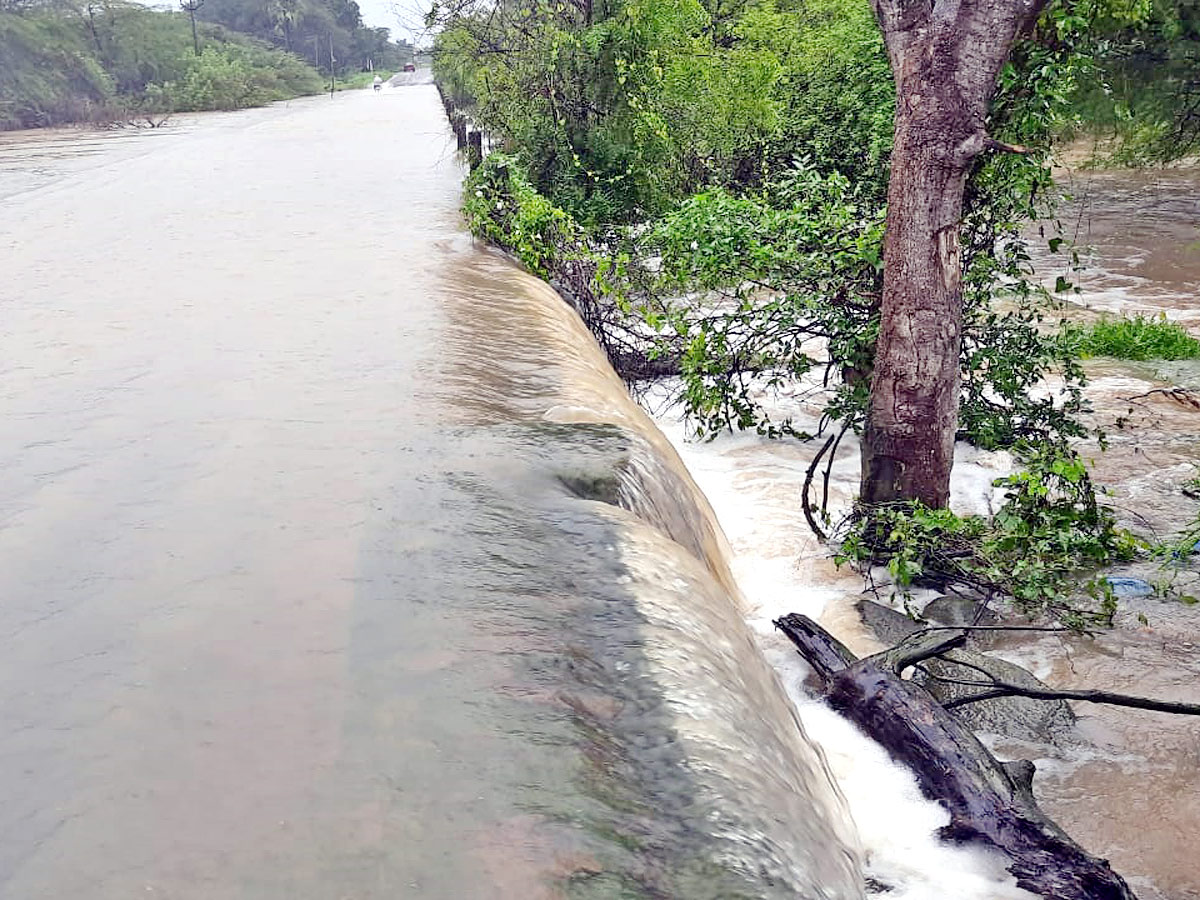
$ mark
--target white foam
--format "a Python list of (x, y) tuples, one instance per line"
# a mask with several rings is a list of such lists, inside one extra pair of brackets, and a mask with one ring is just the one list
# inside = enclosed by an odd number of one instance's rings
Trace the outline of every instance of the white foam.
[[(779, 674), (811, 738), (822, 747), (858, 827), (867, 856), (868, 875), (894, 888), (885, 895), (890, 900), (1015, 900), (1034, 896), (1016, 887), (1000, 859), (985, 852), (941, 843), (935, 834), (949, 819), (945, 809), (921, 796), (912, 773), (890, 760), (885, 750), (804, 690), (805, 663), (770, 623), (779, 616), (796, 611), (812, 617), (835, 617), (862, 587), (858, 576), (836, 570), (805, 524), (798, 501), (811, 448), (746, 434), (722, 436), (711, 442), (690, 442), (680, 414), (661, 403), (668, 387), (653, 391), (659, 428), (668, 436), (715, 511), (733, 550), (732, 569), (747, 602), (746, 617), (757, 636), (764, 654)], [(956, 467), (956, 505), (961, 511), (986, 512), (992, 497), (991, 480), (1005, 472), (1009, 460), (969, 453)], [(857, 481), (857, 452), (850, 445), (835, 463), (831, 498), (848, 503)], [(840, 635), (862, 653), (863, 635)], [(802, 417), (804, 409), (787, 410)]]

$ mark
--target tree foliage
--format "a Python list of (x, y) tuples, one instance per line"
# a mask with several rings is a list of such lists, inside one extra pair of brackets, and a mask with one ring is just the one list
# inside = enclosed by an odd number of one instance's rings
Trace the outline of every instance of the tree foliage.
[[(834, 165), (833, 147), (840, 148), (846, 169), (862, 175), (861, 158), (884, 159), (892, 94), (885, 60), (855, 50), (854, 40), (837, 15), (838, 0), (819, 0), (803, 5), (790, 0), (723, 3), (694, 0), (619, 0), (566, 4), (542, 0), (521, 0), (495, 7), (465, 3), (434, 12), (444, 29), (438, 38), (434, 72), (459, 103), (471, 102), (476, 121), (518, 147), (536, 188), (586, 224), (637, 220), (663, 212), (680, 198), (713, 185), (738, 189), (761, 184), (766, 174), (787, 167), (799, 146), (810, 144)], [(871, 128), (864, 146), (837, 136), (838, 115), (852, 116)], [(857, 41), (878, 50), (867, 6), (859, 7)], [(874, 74), (839, 91), (837, 80), (866, 61)]]
[(1090, 18), (1088, 33), (1094, 64), (1087, 78), (1082, 81), (1075, 99), (1078, 115), (1068, 134), (1094, 136), (1106, 140), (1100, 159), (1120, 164), (1159, 163), (1194, 155), (1200, 148), (1200, 4), (1192, 0), (1112, 0), (1086, 8)]
[(339, 72), (369, 65), (398, 67), (411, 58), (411, 50), (391, 42), (387, 29), (365, 28), (354, 0), (209, 0), (200, 9), (200, 55), (194, 53), (189, 21), (182, 12), (154, 10), (125, 0), (0, 0), (0, 128), (31, 127), (81, 121), (120, 119), (129, 113), (241, 108), (322, 90), (322, 78), (302, 57), (312, 61), (315, 47), (320, 68), (328, 72), (329, 42), (332, 37)]
[[(434, 70), (444, 91), (507, 150), (484, 163), (470, 180), (465, 206), (472, 229), (510, 250), (572, 300), (627, 378), (675, 373), (690, 419), (700, 435), (747, 427), (769, 435), (821, 439), (809, 480), (845, 436), (862, 430), (879, 322), (883, 225), (892, 141), (894, 95), (887, 57), (871, 9), (863, 0), (747, 0), (731, 3), (618, 0), (566, 3), (524, 0), (493, 6), (461, 1), (437, 8), (431, 18), (440, 27)], [(990, 522), (953, 519), (955, 532), (970, 548), (970, 572), (1031, 610), (1070, 612), (1071, 572), (1122, 558), (1132, 547), (1101, 507), (1073, 442), (1086, 435), (1078, 341), (1045, 321), (1056, 305), (1032, 275), (1029, 241), (1046, 241), (1053, 252), (1072, 252), (1056, 226), (1046, 223), (1055, 198), (1049, 162), (1053, 141), (1077, 121), (1074, 100), (1095, 71), (1096, 32), (1143, 14), (1117, 0), (1055, 3), (1013, 49), (988, 110), (987, 134), (1024, 152), (979, 155), (968, 174), (961, 231), (964, 312), (958, 438), (988, 449), (1011, 448), (1028, 467), (1014, 478), (1005, 512)], [(778, 417), (763, 398), (802, 383), (824, 404), (817, 425)], [(809, 521), (818, 531), (830, 528), (829, 512), (812, 508)], [(1092, 613), (1106, 614), (1108, 598), (1099, 584)], [(1052, 372), (1061, 387), (1053, 397), (1041, 388)], [(869, 552), (895, 558), (886, 541)], [(911, 511), (888, 507), (884, 514), (911, 518)], [(1062, 543), (1074, 528), (1082, 544)], [(856, 531), (860, 542), (881, 532)]]
[(333, 68), (339, 74), (372, 68), (396, 70), (413, 58), (410, 45), (392, 42), (387, 28), (364, 27), (359, 6), (354, 0), (206, 0), (198, 13), (199, 18), (254, 37), (307, 59), (314, 67), (325, 73), (330, 72), (330, 51), (332, 43)]

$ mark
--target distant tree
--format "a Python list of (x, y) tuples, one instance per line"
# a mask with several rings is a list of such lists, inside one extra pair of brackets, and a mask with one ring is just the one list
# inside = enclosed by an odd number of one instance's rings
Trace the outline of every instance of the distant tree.
[(274, 24), (276, 32), (284, 37), (284, 48), (292, 51), (292, 30), (296, 21), (298, 12), (298, 0), (270, 0), (268, 7), (269, 14)]

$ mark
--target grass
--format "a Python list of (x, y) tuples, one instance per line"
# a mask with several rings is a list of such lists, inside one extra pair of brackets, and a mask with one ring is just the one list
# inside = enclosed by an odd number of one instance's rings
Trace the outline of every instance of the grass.
[(1077, 354), (1083, 358), (1101, 356), (1131, 360), (1179, 360), (1200, 358), (1200, 341), (1190, 335), (1184, 327), (1163, 317), (1132, 316), (1134, 317), (1108, 318), (1086, 325), (1068, 326), (1067, 337)]

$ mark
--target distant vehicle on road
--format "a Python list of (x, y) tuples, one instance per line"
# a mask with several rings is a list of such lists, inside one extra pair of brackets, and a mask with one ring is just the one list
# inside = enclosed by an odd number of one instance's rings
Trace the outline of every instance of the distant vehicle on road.
[(415, 72), (417, 67), (412, 63), (408, 63), (403, 66), (403, 72)]

